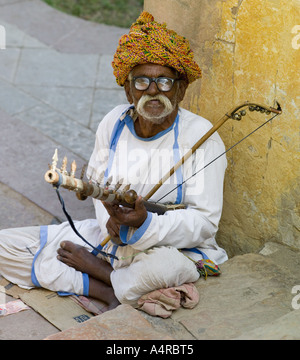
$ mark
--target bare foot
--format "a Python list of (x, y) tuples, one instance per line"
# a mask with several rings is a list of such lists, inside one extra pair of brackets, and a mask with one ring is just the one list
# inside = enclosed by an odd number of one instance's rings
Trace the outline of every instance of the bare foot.
[(110, 274), (113, 269), (110, 264), (103, 260), (97, 257), (90, 253), (87, 249), (82, 246), (73, 243), (69, 241), (64, 241), (59, 245), (61, 246), (57, 251), (58, 254), (57, 259), (61, 261), (67, 265), (74, 268), (79, 271), (87, 274), (94, 278), (102, 281), (111, 286), (110, 278)]
[(89, 295), (93, 298), (98, 299), (104, 302), (108, 305), (105, 311), (114, 309), (115, 308), (120, 304), (114, 293), (114, 291), (112, 287), (108, 285), (103, 282), (90, 277), (89, 280)]

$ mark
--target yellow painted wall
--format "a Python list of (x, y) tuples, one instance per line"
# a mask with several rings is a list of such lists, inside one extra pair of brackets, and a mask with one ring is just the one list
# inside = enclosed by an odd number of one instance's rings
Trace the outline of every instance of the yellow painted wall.
[[(145, 0), (145, 10), (151, 12), (157, 21), (166, 22), (168, 26), (189, 39), (197, 60), (203, 71), (203, 78), (191, 85), (182, 106), (208, 119), (213, 123), (234, 106), (247, 100), (274, 106), (277, 100), (283, 108), (283, 114), (257, 132), (233, 150), (227, 155), (228, 165), (225, 182), (224, 207), (218, 237), (218, 241), (231, 255), (259, 250), (266, 241), (275, 241), (300, 249), (300, 45), (300, 0)], [(218, 131), (228, 148), (267, 119), (266, 115), (247, 112), (247, 116), (239, 122), (230, 120)]]

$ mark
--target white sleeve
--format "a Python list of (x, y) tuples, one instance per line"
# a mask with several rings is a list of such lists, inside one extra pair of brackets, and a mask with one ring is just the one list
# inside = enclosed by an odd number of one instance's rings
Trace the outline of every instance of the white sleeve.
[[(147, 218), (140, 228), (136, 229), (122, 226), (120, 235), (123, 242), (139, 250), (144, 250), (154, 246), (172, 246), (180, 249), (185, 248), (206, 247), (211, 248), (215, 243), (215, 237), (221, 215), (223, 203), (223, 187), (224, 175), (227, 163), (224, 155), (201, 171), (189, 181), (184, 184), (183, 192), (184, 194), (184, 202), (188, 208), (180, 210), (168, 211), (163, 215), (158, 215), (153, 213), (149, 213)], [(206, 141), (202, 147), (204, 155), (204, 161), (198, 160), (194, 166), (197, 170), (210, 162), (224, 152), (224, 145), (218, 135), (217, 135)], [(195, 190), (195, 184), (200, 184), (198, 188), (198, 194)]]

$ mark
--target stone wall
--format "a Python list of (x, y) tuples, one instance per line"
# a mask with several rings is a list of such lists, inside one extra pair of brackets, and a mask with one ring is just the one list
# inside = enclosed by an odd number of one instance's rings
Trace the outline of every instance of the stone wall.
[[(145, 0), (145, 10), (151, 12), (157, 21), (166, 22), (168, 26), (189, 39), (197, 60), (203, 71), (203, 78), (191, 85), (182, 106), (209, 119), (213, 124), (224, 114), (236, 105), (247, 100), (274, 106), (277, 100), (283, 108), (283, 114), (261, 129), (227, 154), (228, 164), (225, 183), (224, 208), (217, 241), (225, 247), (230, 256), (241, 253), (258, 251), (267, 240), (286, 244), (300, 250), (300, 79), (300, 0)], [(228, 148), (267, 119), (266, 115), (248, 112), (246, 117), (240, 123), (230, 120), (218, 131)]]

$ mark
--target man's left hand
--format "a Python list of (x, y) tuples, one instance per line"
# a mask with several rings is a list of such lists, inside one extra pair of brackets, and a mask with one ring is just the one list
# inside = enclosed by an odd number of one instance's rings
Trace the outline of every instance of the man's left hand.
[(147, 211), (143, 203), (143, 199), (140, 195), (136, 200), (134, 208), (130, 208), (124, 207), (104, 201), (102, 202), (108, 212), (110, 216), (111, 221), (119, 225), (124, 225), (132, 227), (139, 228), (143, 224), (147, 217)]

